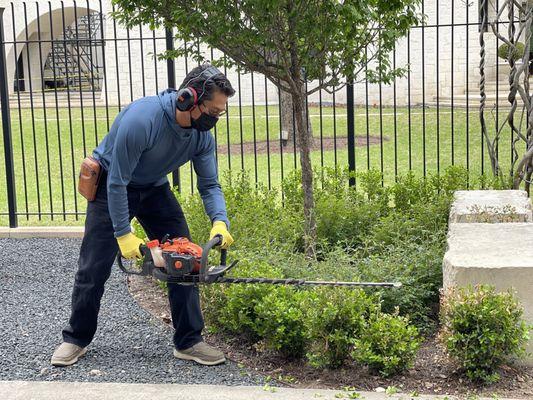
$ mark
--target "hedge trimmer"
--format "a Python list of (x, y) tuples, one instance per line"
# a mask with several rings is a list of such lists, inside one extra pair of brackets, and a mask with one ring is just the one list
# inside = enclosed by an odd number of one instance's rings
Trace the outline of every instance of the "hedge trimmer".
[(275, 278), (229, 277), (225, 276), (239, 261), (234, 261), (230, 264), (226, 265), (227, 250), (221, 249), (220, 265), (208, 266), (209, 251), (221, 243), (222, 237), (219, 235), (210, 240), (203, 248), (182, 237), (171, 239), (166, 235), (161, 242), (154, 240), (140, 247), (143, 258), (141, 263), (131, 262), (126, 266), (119, 252), (117, 256), (117, 262), (121, 270), (128, 274), (135, 275), (152, 276), (161, 281), (172, 283), (187, 284), (235, 283), (256, 284), (262, 284), (326, 286), (377, 287), (399, 288), (403, 285), (399, 282), (353, 282), (331, 281), (308, 281), (304, 279), (281, 279)]

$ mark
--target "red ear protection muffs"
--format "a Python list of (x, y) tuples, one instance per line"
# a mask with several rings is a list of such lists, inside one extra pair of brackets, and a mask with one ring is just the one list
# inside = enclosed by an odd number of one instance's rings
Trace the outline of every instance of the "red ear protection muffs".
[[(205, 90), (205, 85), (212, 77), (221, 73), (218, 69), (212, 66), (210, 66), (202, 71), (197, 77), (193, 78), (186, 84), (184, 88), (180, 89), (177, 93), (176, 104), (177, 109), (181, 111), (189, 111), (197, 105), (204, 94)], [(188, 86), (192, 81), (197, 80), (203, 76), (207, 76), (203, 86), (202, 92), (199, 97), (198, 94), (194, 88), (190, 86)]]
[(176, 107), (181, 111), (189, 111), (197, 104), (198, 98), (197, 94), (195, 89), (191, 87), (185, 87), (187, 88), (180, 89), (177, 94)]

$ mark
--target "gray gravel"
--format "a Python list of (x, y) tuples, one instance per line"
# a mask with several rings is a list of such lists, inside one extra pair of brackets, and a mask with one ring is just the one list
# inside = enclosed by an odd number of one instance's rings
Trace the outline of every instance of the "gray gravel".
[(68, 321), (72, 286), (77, 266), (77, 257), (81, 240), (75, 239), (0, 239), (0, 380), (45, 380), (113, 382), (249, 385), (263, 383), (261, 377), (240, 368), (230, 361), (220, 366), (206, 367), (172, 358), (172, 329), (152, 317), (138, 306), (127, 291), (126, 277), (115, 265), (104, 294), (96, 336), (86, 355), (74, 366), (63, 368), (52, 367), (49, 363), (52, 352), (61, 341), (61, 330)]

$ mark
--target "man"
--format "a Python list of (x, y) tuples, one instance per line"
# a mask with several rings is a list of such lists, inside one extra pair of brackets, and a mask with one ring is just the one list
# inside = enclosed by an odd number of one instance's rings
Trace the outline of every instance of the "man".
[[(189, 230), (182, 210), (171, 190), (166, 175), (191, 159), (197, 176), (197, 186), (207, 213), (212, 221), (211, 238), (218, 234), (223, 236), (221, 248), (226, 248), (234, 242), (228, 230), (229, 225), (224, 197), (218, 181), (214, 138), (209, 131), (225, 111), (227, 101), (235, 92), (227, 78), (217, 69), (207, 63), (194, 69), (186, 76), (178, 92), (169, 88), (156, 96), (145, 97), (133, 102), (119, 113), (107, 135), (93, 152), (93, 157), (99, 161), (102, 171), (95, 200), (88, 203), (85, 227), (72, 296), (72, 309), (69, 324), (63, 331), (63, 342), (54, 352), (50, 363), (57, 366), (73, 365), (84, 354), (96, 331), (100, 301), (116, 255), (119, 249), (123, 257), (133, 259), (141, 257), (139, 246), (144, 242), (131, 232), (130, 220), (135, 216), (150, 239), (161, 239), (166, 233), (173, 237), (190, 237)], [(200, 307), (198, 286), (168, 284), (168, 292), (174, 329), (174, 356), (181, 359), (192, 360), (205, 365), (215, 365), (225, 362), (224, 354), (203, 342), (201, 333), (204, 325)]]

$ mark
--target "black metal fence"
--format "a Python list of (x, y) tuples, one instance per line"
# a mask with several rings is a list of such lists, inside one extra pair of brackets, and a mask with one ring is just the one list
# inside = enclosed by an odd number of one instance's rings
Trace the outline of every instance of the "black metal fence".
[[(176, 45), (170, 31), (152, 31), (145, 27), (125, 30), (110, 17), (111, 2), (87, 0), (83, 1), (14, 2), (0, 14), (0, 100), (2, 105), (3, 149), (0, 161), (0, 178), (7, 186), (0, 193), (0, 225), (74, 223), (83, 217), (86, 203), (76, 192), (78, 168), (83, 157), (91, 152), (106, 133), (120, 109), (137, 98), (155, 94), (167, 87), (176, 87), (195, 63), (188, 59), (161, 60), (153, 56)], [(479, 173), (487, 172), (490, 164), (485, 155), (478, 114), (479, 17), (477, 5), (455, 0), (436, 0), (423, 2), (421, 11), (428, 15), (425, 25), (412, 27), (407, 37), (399, 42), (391, 56), (393, 67), (409, 65), (408, 74), (389, 85), (372, 85), (363, 77), (353, 85), (334, 89), (332, 93), (321, 91), (309, 97), (307, 107), (314, 138), (313, 164), (318, 167), (345, 168), (358, 171), (374, 168), (383, 172), (383, 185), (408, 171), (423, 175), (442, 172), (448, 165), (460, 165)], [(228, 103), (228, 111), (213, 131), (217, 142), (216, 153), (221, 175), (231, 170), (246, 170), (255, 181), (277, 189), (282, 179), (299, 166), (297, 144), (291, 132), (294, 122), (282, 96), (264, 76), (225, 70), (238, 93)], [(494, 118), (492, 129), (498, 129), (500, 109), (505, 106), (505, 79), (496, 55), (498, 41), (494, 38), (486, 47), (493, 78), (488, 75), (488, 90), (493, 97), (490, 107)], [(173, 174), (172, 181), (183, 191), (195, 191), (195, 176), (191, 167), (186, 166)], [(501, 165), (511, 158), (510, 140), (501, 145)], [(212, 59), (221, 55), (217, 50), (201, 48)], [(189, 46), (200, 46), (196, 43), (184, 43)]]

